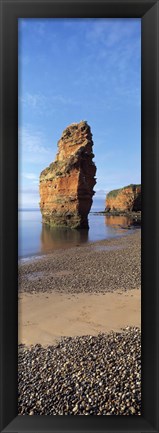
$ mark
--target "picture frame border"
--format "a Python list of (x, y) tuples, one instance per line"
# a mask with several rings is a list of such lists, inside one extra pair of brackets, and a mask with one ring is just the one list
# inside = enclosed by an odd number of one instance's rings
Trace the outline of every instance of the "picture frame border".
[[(159, 399), (159, 344), (158, 333), (159, 299), (157, 287), (159, 283), (158, 225), (159, 215), (159, 0), (139, 0), (68, 1), (39, 0), (29, 1), (1, 0), (1, 114), (2, 136), (0, 151), (1, 169), (1, 242), (0, 246), (1, 266), (1, 393), (1, 432), (81, 432), (85, 433), (104, 432), (159, 432), (159, 419), (158, 415)], [(18, 247), (18, 18), (141, 18), (141, 35), (142, 39), (141, 60), (141, 142), (142, 164), (141, 170), (142, 178), (142, 223), (141, 238), (142, 250), (141, 259), (142, 281), (142, 299), (141, 303), (142, 317), (142, 416), (95, 416), (91, 417), (63, 416), (17, 416), (18, 395), (17, 391), (18, 373)]]

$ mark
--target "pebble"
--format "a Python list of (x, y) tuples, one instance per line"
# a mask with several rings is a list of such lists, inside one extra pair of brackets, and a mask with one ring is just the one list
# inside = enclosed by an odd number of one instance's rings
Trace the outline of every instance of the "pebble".
[[(117, 239), (104, 240), (97, 243), (88, 244), (84, 246), (78, 247), (78, 255), (77, 252), (77, 246), (66, 250), (57, 250), (38, 259), (26, 262), (20, 261), (18, 266), (19, 272), (19, 292), (26, 292), (31, 293), (46, 292), (48, 293), (53, 291), (61, 293), (69, 293), (74, 294), (86, 292), (89, 293), (99, 293), (113, 292), (116, 290), (124, 291), (136, 288), (140, 288), (141, 284), (141, 232), (139, 229), (131, 235), (123, 236)], [(103, 246), (109, 250), (96, 250), (97, 245)]]
[(19, 415), (141, 415), (141, 332), (138, 328), (132, 327), (128, 327), (121, 332), (106, 334), (99, 334), (98, 336), (66, 337), (53, 346), (43, 347), (39, 344), (29, 347), (23, 345), (19, 345), (18, 379), (18, 411)]

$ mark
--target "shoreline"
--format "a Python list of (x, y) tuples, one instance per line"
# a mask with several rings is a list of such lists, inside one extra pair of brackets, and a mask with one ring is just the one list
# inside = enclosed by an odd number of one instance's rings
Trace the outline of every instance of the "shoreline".
[(141, 268), (140, 263), (141, 231), (137, 230), (124, 236), (99, 241), (62, 250), (57, 250), (42, 257), (19, 264), (19, 339), (18, 362), (18, 378), (19, 382), (18, 415), (141, 415), (141, 298)]
[(63, 293), (81, 293), (85, 292), (89, 293), (102, 293), (109, 292), (119, 289), (124, 290), (132, 289), (140, 287), (141, 271), (141, 254), (140, 249), (141, 245), (141, 230), (139, 229), (131, 233), (117, 238), (113, 238), (89, 243), (91, 244), (76, 246), (71, 248), (55, 250), (51, 253), (32, 260), (24, 261), (18, 264), (19, 274), (19, 292), (28, 292), (28, 293), (57, 291)]
[[(92, 244), (104, 241), (108, 241), (129, 235), (133, 234), (138, 228), (140, 231), (141, 227), (140, 224), (138, 225), (135, 224), (131, 226), (129, 225), (123, 225), (117, 224), (114, 226), (118, 227), (118, 234), (113, 235), (109, 234), (110, 235), (106, 238), (95, 240), (88, 240), (84, 242), (77, 243), (67, 244), (63, 244), (63, 246), (57, 246), (52, 250), (48, 250), (48, 252), (42, 252), (36, 251), (38, 252), (31, 253), (24, 255), (18, 257), (18, 264), (19, 264), (26, 261), (37, 260), (37, 259), (54, 253), (54, 251), (72, 249), (70, 248), (83, 247), (89, 246)], [(92, 215), (98, 215), (103, 216), (101, 217), (107, 216), (104, 212), (92, 212)], [(71, 232), (77, 231), (79, 230), (71, 229), (65, 229), (67, 230), (71, 230)], [(108, 216), (112, 217), (111, 216), (115, 217), (115, 214), (111, 215)], [(86, 229), (81, 229), (84, 233)], [(123, 216), (125, 216), (124, 213)]]

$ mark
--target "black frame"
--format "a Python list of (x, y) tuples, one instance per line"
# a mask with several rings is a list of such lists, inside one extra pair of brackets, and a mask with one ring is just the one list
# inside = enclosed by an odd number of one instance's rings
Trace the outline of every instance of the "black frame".
[[(1, 174), (2, 172), (1, 193), (1, 258), (1, 355), (1, 432), (7, 432), (69, 432), (129, 432), (159, 432), (158, 402), (159, 386), (158, 375), (159, 371), (158, 352), (158, 303), (157, 282), (159, 282), (157, 261), (158, 257), (158, 241), (157, 220), (159, 220), (159, 197), (157, 196), (159, 159), (158, 147), (159, 101), (159, 0), (93, 0), (54, 1), (50, 0), (0, 0), (2, 23), (1, 27), (2, 59), (1, 71), (2, 75), (1, 89), (2, 119)], [(45, 416), (17, 416), (17, 339), (18, 321), (17, 270), (18, 264), (17, 243), (18, 221), (17, 215), (18, 201), (18, 106), (17, 97), (18, 93), (17, 30), (17, 22), (20, 17), (61, 17), (69, 18), (74, 17), (93, 18), (108, 17), (122, 18), (126, 17), (141, 18), (142, 24), (142, 209), (143, 213), (142, 222), (142, 416), (81, 417)]]

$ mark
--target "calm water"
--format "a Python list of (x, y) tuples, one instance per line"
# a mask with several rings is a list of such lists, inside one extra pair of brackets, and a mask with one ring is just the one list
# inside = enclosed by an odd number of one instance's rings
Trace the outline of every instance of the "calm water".
[(122, 228), (131, 222), (126, 217), (117, 217), (89, 214), (89, 230), (72, 230), (60, 228), (52, 228), (41, 223), (41, 214), (39, 210), (22, 210), (18, 212), (19, 224), (19, 258), (26, 258), (30, 256), (41, 254), (45, 254), (59, 248), (65, 248), (90, 242), (119, 236), (132, 231)]

